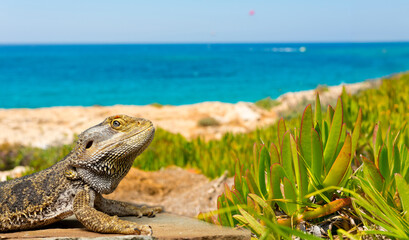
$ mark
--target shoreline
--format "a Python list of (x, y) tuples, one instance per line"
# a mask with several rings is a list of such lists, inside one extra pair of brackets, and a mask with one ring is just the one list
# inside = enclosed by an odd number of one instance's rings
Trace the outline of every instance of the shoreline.
[[(29, 109), (25, 108), (0, 109), (0, 125), (5, 126), (0, 133), (0, 144), (9, 143), (44, 148), (72, 143), (75, 134), (79, 134), (86, 129), (99, 123), (109, 116), (119, 114), (124, 114), (151, 119), (155, 126), (173, 133), (180, 134), (189, 139), (201, 136), (206, 139), (220, 139), (225, 132), (240, 133), (248, 132), (260, 127), (271, 125), (281, 117), (291, 112), (298, 111), (301, 104), (305, 105), (315, 101), (315, 92), (320, 91), (320, 98), (322, 105), (330, 104), (334, 102), (342, 92), (342, 88), (345, 86), (347, 93), (354, 94), (365, 89), (378, 87), (383, 79), (405, 73), (403, 72), (389, 75), (381, 78), (366, 80), (362, 82), (326, 87), (321, 91), (316, 89), (296, 92), (288, 92), (275, 99), (279, 104), (268, 110), (258, 107), (254, 103), (246, 102), (231, 103), (213, 102), (205, 102), (193, 104), (174, 106), (168, 105), (158, 106), (154, 104), (141, 106), (131, 105), (97, 106), (86, 107), (78, 106), (61, 106)], [(200, 126), (199, 121), (210, 118), (214, 119), (217, 124), (210, 126)]]

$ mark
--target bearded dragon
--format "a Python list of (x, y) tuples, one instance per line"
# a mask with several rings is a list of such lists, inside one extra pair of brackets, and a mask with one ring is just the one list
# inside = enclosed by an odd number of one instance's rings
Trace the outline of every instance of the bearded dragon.
[(79, 135), (75, 148), (66, 157), (50, 167), (39, 172), (16, 179), (0, 183), (0, 232), (23, 230), (36, 228), (53, 223), (73, 215), (89, 230), (101, 233), (135, 234), (152, 235), (152, 227), (119, 219), (118, 216), (152, 216), (163, 210), (159, 207), (138, 207), (129, 203), (106, 199), (101, 195), (113, 192), (132, 166), (134, 159), (146, 149), (153, 139), (155, 130), (150, 120), (135, 118), (124, 115), (118, 115), (106, 118), (102, 123), (88, 129)]

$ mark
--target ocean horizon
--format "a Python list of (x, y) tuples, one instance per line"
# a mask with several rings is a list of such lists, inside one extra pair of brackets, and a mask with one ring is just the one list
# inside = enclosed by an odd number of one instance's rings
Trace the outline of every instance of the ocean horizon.
[(98, 105), (107, 106), (119, 104), (130, 105), (145, 105), (155, 103), (175, 105), (190, 104), (207, 101), (218, 101), (232, 103), (243, 101), (253, 102), (269, 96), (275, 98), (285, 93), (313, 89), (320, 85), (334, 86), (344, 83), (355, 83), (409, 70), (409, 42), (373, 42), (369, 43), (268, 43), (164, 44), (20, 44), (0, 45), (0, 108), (33, 108), (59, 106), (87, 106)]

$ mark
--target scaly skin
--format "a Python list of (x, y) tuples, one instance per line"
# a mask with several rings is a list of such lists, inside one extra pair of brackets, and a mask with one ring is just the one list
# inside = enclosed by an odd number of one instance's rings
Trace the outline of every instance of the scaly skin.
[(101, 123), (87, 130), (80, 134), (76, 147), (63, 159), (49, 168), (34, 174), (6, 182), (0, 182), (0, 232), (31, 229), (50, 224), (74, 214), (81, 223), (88, 229), (92, 231), (104, 233), (138, 234), (151, 235), (152, 231), (148, 225), (141, 226), (133, 222), (121, 220), (116, 216), (152, 216), (163, 210), (159, 207), (154, 208), (138, 207), (128, 203), (103, 198), (101, 194), (107, 194), (113, 192), (123, 178), (129, 171), (135, 158), (147, 148), (154, 136), (154, 127), (149, 120), (134, 118), (124, 115), (118, 115), (107, 118)]

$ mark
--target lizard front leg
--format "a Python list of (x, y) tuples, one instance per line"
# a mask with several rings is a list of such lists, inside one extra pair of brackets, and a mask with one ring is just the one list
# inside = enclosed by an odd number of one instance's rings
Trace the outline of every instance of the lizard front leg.
[(102, 197), (102, 195), (97, 193), (95, 199), (95, 208), (105, 213), (110, 215), (125, 216), (136, 216), (140, 217), (143, 216), (154, 217), (157, 213), (162, 212), (163, 208), (159, 207), (135, 206), (135, 205), (125, 202), (108, 199)]
[(78, 220), (88, 229), (95, 232), (104, 233), (134, 234), (148, 235), (152, 235), (152, 230), (150, 226), (146, 225), (139, 225), (133, 222), (121, 220), (116, 216), (110, 216), (93, 208), (94, 199), (94, 192), (86, 188), (76, 194), (73, 204), (73, 211)]

